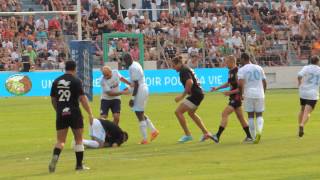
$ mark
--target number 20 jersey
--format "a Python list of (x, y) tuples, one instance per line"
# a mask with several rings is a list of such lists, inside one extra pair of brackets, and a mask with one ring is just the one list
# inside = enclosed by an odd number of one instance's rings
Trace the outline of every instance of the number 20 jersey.
[(298, 74), (299, 77), (302, 77), (302, 83), (299, 88), (299, 93), (301, 98), (309, 100), (317, 100), (319, 99), (319, 95), (320, 77), (320, 67), (317, 65), (306, 65), (308, 66), (304, 66), (300, 72)]
[(82, 83), (80, 79), (70, 74), (64, 74), (56, 79), (53, 83), (51, 90), (50, 96), (56, 98), (57, 106), (57, 115), (60, 116), (65, 116), (72, 115), (78, 114), (76, 115), (81, 115), (80, 109), (79, 106), (79, 97), (84, 94)]
[(264, 92), (263, 83), (262, 85), (262, 80), (266, 79), (266, 77), (262, 67), (259, 66), (254, 64), (247, 64), (245, 65), (239, 69), (238, 74), (238, 78), (239, 80), (242, 79), (244, 80), (244, 94), (243, 96), (247, 98), (263, 98), (265, 97)]

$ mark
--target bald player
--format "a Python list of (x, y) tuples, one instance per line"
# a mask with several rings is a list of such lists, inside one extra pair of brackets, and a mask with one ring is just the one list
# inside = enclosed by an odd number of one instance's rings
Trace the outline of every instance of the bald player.
[(120, 81), (130, 86), (130, 82), (120, 75), (119, 71), (116, 70), (112, 70), (109, 66), (104, 66), (102, 69), (102, 73), (103, 75), (101, 79), (101, 87), (102, 91), (101, 96), (100, 117), (100, 118), (105, 119), (106, 119), (108, 115), (109, 109), (111, 109), (113, 116), (113, 122), (118, 125), (119, 124), (120, 116), (121, 104), (121, 100), (120, 95), (125, 94), (129, 91), (126, 90), (122, 91), (119, 90)]
[(231, 55), (226, 57), (225, 60), (226, 65), (229, 70), (228, 77), (228, 82), (227, 82), (220, 86), (211, 88), (211, 91), (216, 91), (220, 89), (228, 88), (229, 86), (230, 90), (225, 91), (222, 93), (226, 96), (229, 96), (229, 102), (222, 113), (221, 122), (218, 131), (213, 137), (214, 141), (218, 143), (221, 135), (227, 125), (229, 115), (234, 111), (243, 129), (246, 134), (246, 139), (245, 137), (244, 142), (250, 142), (253, 140), (252, 139), (247, 122), (244, 118), (241, 106), (242, 105), (240, 93), (238, 86), (238, 80), (237, 78), (238, 68), (236, 64), (236, 60), (235, 56)]

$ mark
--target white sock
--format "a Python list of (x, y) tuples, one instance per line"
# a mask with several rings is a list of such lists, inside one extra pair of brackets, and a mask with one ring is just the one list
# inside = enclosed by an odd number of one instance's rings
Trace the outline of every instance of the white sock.
[(264, 120), (262, 116), (258, 116), (260, 117), (257, 117), (257, 131), (260, 135), (261, 134), (263, 130)]
[(147, 122), (145, 121), (141, 121), (139, 122), (140, 130), (140, 131), (144, 140), (147, 140)]
[(251, 135), (254, 140), (256, 136), (255, 128), (254, 119), (255, 118), (249, 118), (248, 120), (249, 126), (249, 130)]
[(147, 117), (146, 122), (148, 127), (151, 131), (152, 132), (153, 132), (157, 130), (150, 119), (148, 118)]
[(86, 147), (93, 148), (99, 148), (99, 143), (97, 141), (91, 140), (87, 140), (83, 139), (83, 143)]

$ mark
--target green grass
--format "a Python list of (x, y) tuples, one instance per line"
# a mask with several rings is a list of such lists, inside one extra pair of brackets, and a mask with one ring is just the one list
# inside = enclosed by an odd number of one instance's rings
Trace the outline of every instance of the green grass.
[[(121, 147), (113, 149), (85, 150), (85, 163), (92, 169), (84, 172), (74, 172), (75, 159), (74, 153), (70, 146), (72, 136), (69, 131), (68, 141), (64, 150), (61, 155), (55, 174), (49, 174), (47, 168), (55, 141), (55, 124), (54, 113), (48, 97), (24, 97), (0, 98), (0, 179), (123, 179), (163, 179), (167, 180), (186, 179), (285, 179), (320, 179), (319, 164), (320, 160), (319, 125), (320, 114), (317, 108), (313, 113), (311, 119), (305, 130), (306, 134), (303, 139), (297, 139), (297, 113), (299, 109), (299, 102), (297, 90), (274, 90), (268, 91), (266, 99), (265, 126), (261, 142), (257, 145), (240, 143), (244, 138), (244, 132), (233, 114), (230, 118), (229, 123), (221, 138), (221, 144), (215, 144), (209, 141), (203, 143), (197, 142), (202, 134), (188, 118), (189, 126), (192, 131), (195, 141), (185, 144), (176, 144), (177, 139), (182, 135), (182, 131), (173, 113), (177, 105), (174, 101), (175, 94), (151, 95), (148, 102), (147, 113), (161, 132), (157, 140), (148, 145), (138, 145), (140, 138), (137, 120), (127, 105), (128, 97), (123, 97), (121, 127), (129, 132), (129, 141)], [(198, 112), (211, 132), (216, 132), (220, 122), (220, 115), (227, 102), (227, 98), (219, 93), (215, 94), (207, 94)], [(95, 97), (92, 106), (96, 116), (99, 112), (99, 97)], [(86, 121), (86, 131), (89, 126)]]

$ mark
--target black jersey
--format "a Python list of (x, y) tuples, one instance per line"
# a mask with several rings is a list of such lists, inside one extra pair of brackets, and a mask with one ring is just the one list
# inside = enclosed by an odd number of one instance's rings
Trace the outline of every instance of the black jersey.
[(203, 92), (197, 79), (196, 79), (194, 71), (190, 68), (184, 65), (183, 65), (180, 70), (180, 80), (184, 87), (185, 87), (186, 83), (186, 82), (188, 79), (192, 79), (193, 83), (192, 87), (191, 88), (191, 92), (190, 96), (191, 95), (203, 94)]
[(123, 142), (123, 134), (124, 134), (121, 128), (112, 122), (107, 120), (99, 120), (104, 129), (106, 134), (105, 141), (105, 142), (109, 144), (109, 146), (112, 146), (113, 143), (117, 143), (120, 146)]
[[(229, 69), (228, 78), (228, 82), (230, 86), (230, 90), (234, 90), (238, 88), (238, 79), (237, 77), (238, 67), (236, 67), (234, 68), (230, 70)], [(240, 99), (240, 94), (238, 93), (236, 94), (234, 94), (230, 95), (230, 98), (235, 99)]]
[(76, 114), (81, 115), (79, 104), (79, 97), (84, 94), (84, 93), (81, 80), (74, 76), (70, 74), (64, 74), (56, 79), (53, 83), (51, 90), (50, 96), (56, 98), (57, 108), (57, 115), (60, 116), (68, 116)]

